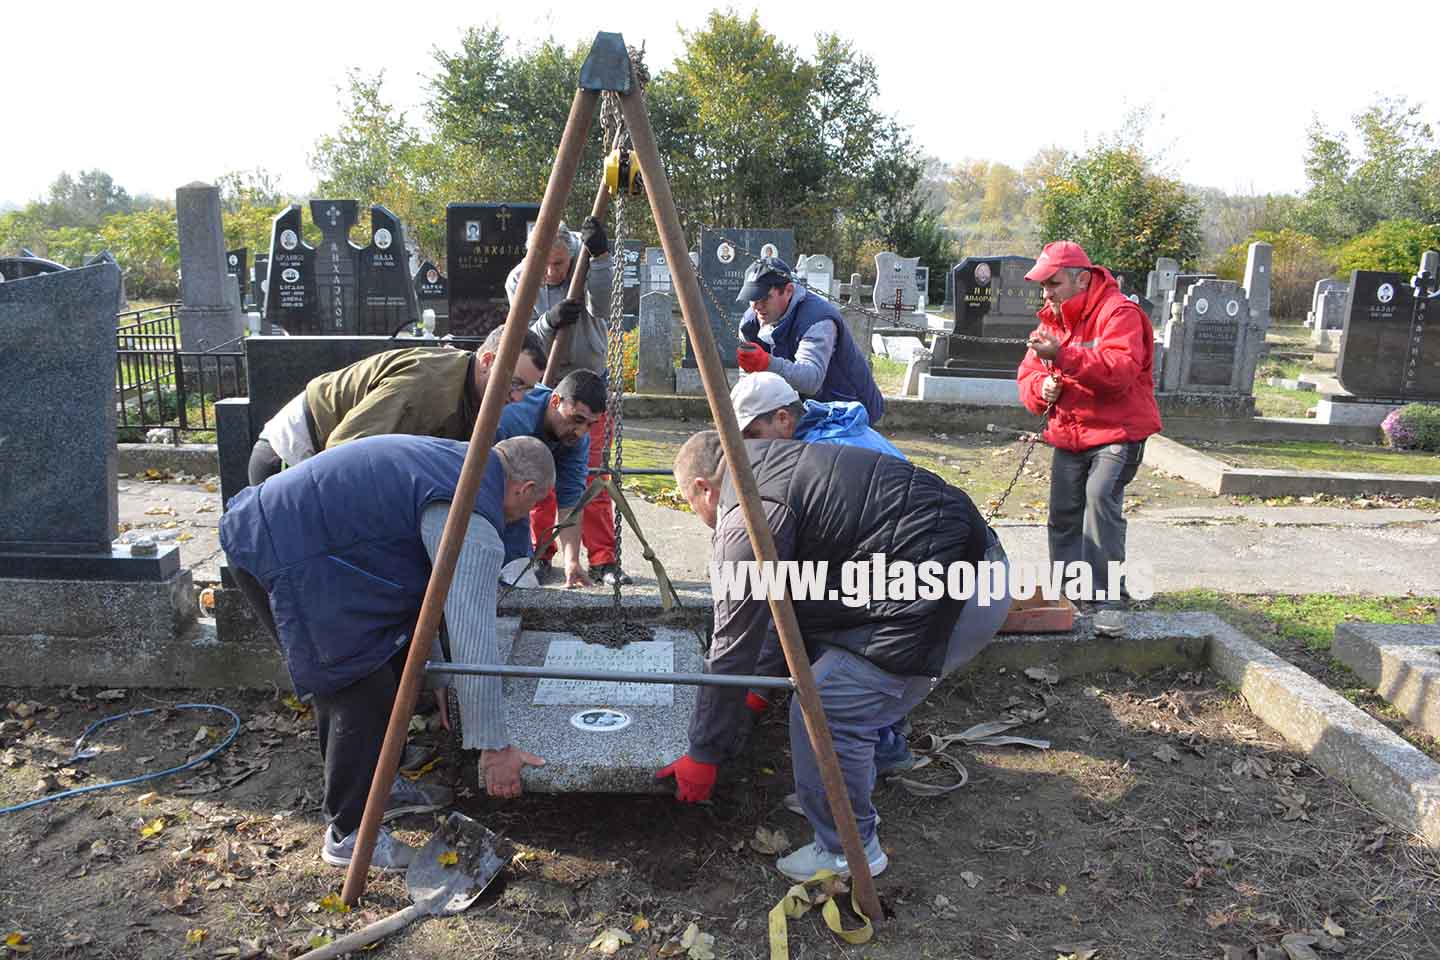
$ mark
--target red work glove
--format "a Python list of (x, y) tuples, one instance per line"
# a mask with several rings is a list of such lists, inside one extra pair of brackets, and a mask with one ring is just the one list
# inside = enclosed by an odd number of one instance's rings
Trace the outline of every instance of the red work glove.
[(741, 343), (737, 349), (737, 361), (740, 368), (749, 373), (764, 372), (768, 371), (770, 363), (770, 354), (759, 346), (752, 343)]
[(677, 783), (676, 796), (681, 803), (697, 803), (709, 800), (716, 780), (717, 768), (715, 764), (700, 762), (685, 755), (657, 772), (654, 778), (658, 780), (673, 775)]
[(758, 716), (764, 714), (767, 710), (769, 706), (769, 701), (765, 698), (751, 691), (746, 694), (745, 704), (747, 708)]

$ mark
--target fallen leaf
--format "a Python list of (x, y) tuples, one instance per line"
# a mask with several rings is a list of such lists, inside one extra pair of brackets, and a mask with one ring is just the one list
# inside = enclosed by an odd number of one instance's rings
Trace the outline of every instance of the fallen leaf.
[(1058, 670), (1054, 665), (1047, 665), (1027, 668), (1023, 671), (1026, 677), (1048, 685), (1058, 684), (1060, 677)]
[(1057, 888), (1056, 892), (1057, 896), (1061, 896), (1062, 897), (1066, 895), (1068, 888), (1066, 884), (1060, 884)]
[(1303, 820), (1309, 822), (1310, 818), (1306, 809), (1308, 805), (1308, 799), (1303, 792), (1297, 791), (1293, 793), (1281, 792), (1276, 802), (1283, 811), (1282, 821), (1289, 821)]
[(14, 954), (27, 954), (31, 952), (32, 947), (28, 942), (29, 938), (28, 934), (21, 931), (15, 931), (8, 934), (4, 942), (8, 951)]
[(1345, 929), (1336, 922), (1331, 916), (1327, 915), (1324, 920), (1322, 927), (1327, 934), (1339, 938), (1345, 935)]
[(1154, 758), (1168, 764), (1177, 763), (1180, 759), (1180, 754), (1170, 744), (1164, 744), (1151, 753)]
[(700, 931), (697, 923), (692, 922), (685, 931), (681, 939), (681, 946), (685, 949), (690, 960), (714, 960), (715, 955), (713, 949), (715, 939), (713, 935)]
[(287, 707), (296, 713), (302, 715), (309, 712), (310, 706), (301, 700), (293, 694), (288, 694), (280, 701)]
[(594, 938), (588, 945), (588, 949), (592, 949), (603, 955), (613, 955), (620, 950), (622, 946), (634, 943), (633, 938), (626, 931), (615, 928), (607, 928)]
[(1281, 938), (1281, 947), (1290, 960), (1321, 960), (1312, 948), (1317, 942), (1317, 938), (1308, 934), (1298, 933), (1290, 933)]
[(400, 775), (411, 781), (417, 781), (426, 774), (430, 772), (440, 765), (443, 759), (438, 755), (416, 769), (400, 771)]
[(437, 862), (442, 866), (447, 868), (458, 864), (458, 852), (451, 850), (440, 854), (437, 858)]
[(127, 695), (127, 691), (123, 689), (106, 689), (95, 694), (95, 699), (106, 701), (114, 701), (124, 699)]
[(314, 950), (327, 945), (331, 943), (333, 939), (329, 934), (323, 933), (317, 933), (307, 941), (306, 946), (310, 949)]
[(763, 826), (756, 826), (755, 835), (749, 843), (752, 849), (763, 855), (772, 855), (781, 853), (789, 847), (789, 842), (784, 832), (780, 830), (771, 831)]
[(148, 838), (160, 833), (165, 829), (166, 823), (165, 819), (163, 818), (156, 818), (143, 826), (140, 831), (141, 838)]
[(975, 888), (981, 881), (981, 877), (970, 871), (963, 871), (960, 875), (961, 880), (971, 889)]
[(346, 914), (351, 911), (351, 907), (345, 903), (341, 897), (335, 893), (328, 894), (319, 901), (319, 907), (327, 912), (334, 914)]
[(159, 797), (158, 791), (150, 791), (139, 796), (137, 799), (138, 804), (142, 806), (147, 806), (155, 802)]
[(649, 929), (651, 925), (649, 920), (644, 915), (636, 915), (632, 920), (630, 928), (633, 932), (638, 933), (643, 932)]
[(1093, 960), (1099, 952), (1091, 941), (1072, 945), (1053, 945), (1051, 949), (1055, 950), (1060, 956), (1057, 960)]
[(208, 931), (203, 928), (192, 928), (187, 933), (185, 939), (186, 945), (197, 945), (203, 942), (208, 935)]

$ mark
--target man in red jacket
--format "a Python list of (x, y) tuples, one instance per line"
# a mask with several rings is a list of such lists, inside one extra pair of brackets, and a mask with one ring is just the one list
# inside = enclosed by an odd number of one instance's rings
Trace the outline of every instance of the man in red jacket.
[(1152, 327), (1144, 312), (1121, 293), (1114, 278), (1105, 268), (1093, 265), (1081, 246), (1069, 240), (1048, 243), (1026, 278), (1042, 285), (1044, 304), (1017, 375), (1020, 400), (1036, 414), (1052, 407), (1043, 438), (1053, 446), (1048, 529), (1051, 561), (1088, 563), (1099, 606), (1122, 605), (1123, 586), (1118, 577), (1111, 583), (1109, 563), (1124, 561), (1126, 524), (1122, 514), (1123, 489), (1134, 478), (1142, 461), (1145, 439), (1162, 428), (1154, 392)]

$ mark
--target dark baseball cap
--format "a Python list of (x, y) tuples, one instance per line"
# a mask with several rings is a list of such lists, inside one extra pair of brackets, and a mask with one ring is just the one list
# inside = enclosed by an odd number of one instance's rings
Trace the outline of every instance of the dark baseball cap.
[(794, 275), (789, 265), (777, 257), (761, 257), (753, 262), (745, 271), (745, 283), (738, 294), (736, 302), (742, 304), (763, 299), (772, 288), (785, 285), (794, 281)]

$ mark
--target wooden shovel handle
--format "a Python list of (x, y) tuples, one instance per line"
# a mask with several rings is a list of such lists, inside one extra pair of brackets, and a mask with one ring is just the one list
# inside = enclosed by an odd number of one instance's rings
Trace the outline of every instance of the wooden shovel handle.
[(381, 939), (429, 913), (425, 905), (413, 904), (403, 909), (315, 950), (309, 951), (295, 960), (332, 960)]

